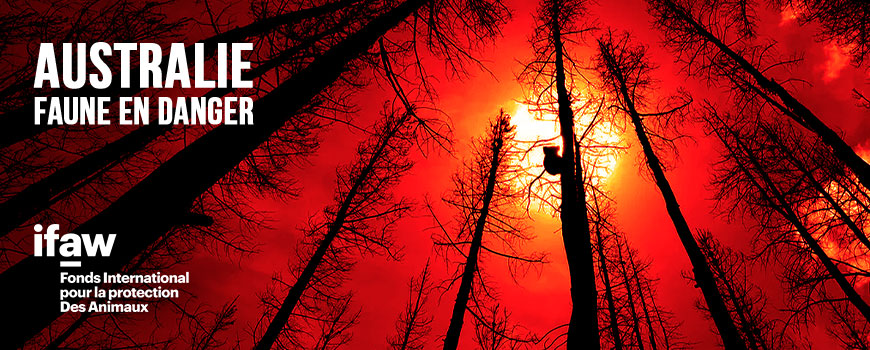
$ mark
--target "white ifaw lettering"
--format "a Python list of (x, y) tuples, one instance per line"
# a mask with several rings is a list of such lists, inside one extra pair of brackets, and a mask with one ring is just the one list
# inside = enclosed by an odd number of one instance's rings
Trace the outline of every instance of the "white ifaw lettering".
[[(67, 258), (81, 258), (83, 249), (86, 256), (91, 257), (101, 256), (108, 257), (111, 253), (112, 248), (115, 242), (116, 234), (103, 235), (104, 234), (85, 234), (67, 233), (62, 235), (56, 234), (59, 229), (59, 224), (50, 224), (44, 234), (40, 234), (43, 230), (43, 226), (37, 223), (34, 227), (34, 256), (39, 257), (53, 257), (57, 255)], [(81, 261), (61, 261), (59, 266), (66, 267), (81, 267)]]

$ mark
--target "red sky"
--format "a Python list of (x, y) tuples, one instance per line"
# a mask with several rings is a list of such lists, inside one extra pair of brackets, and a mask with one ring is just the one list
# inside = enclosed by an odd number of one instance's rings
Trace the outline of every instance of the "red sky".
[[(215, 306), (239, 296), (240, 313), (236, 328), (244, 344), (251, 344), (245, 332), (260, 312), (256, 294), (264, 291), (273, 273), (285, 271), (299, 238), (298, 227), (306, 217), (319, 212), (333, 197), (335, 166), (352, 161), (360, 135), (343, 126), (335, 126), (324, 135), (324, 142), (312, 165), (297, 172), (303, 196), (288, 203), (260, 201), (257, 208), (269, 210), (274, 229), (259, 232), (260, 252), (237, 263), (201, 254), (185, 268), (191, 270), (194, 295)], [(661, 305), (672, 312), (682, 324), (681, 332), (699, 348), (709, 348), (716, 342), (710, 324), (693, 305), (700, 295), (680, 274), (690, 266), (653, 183), (639, 176), (636, 148), (632, 148), (621, 159), (606, 184), (617, 203), (617, 221), (636, 249), (652, 260), (653, 275), (661, 279), (658, 289)], [(870, 120), (849, 95), (853, 87), (869, 92), (866, 71), (853, 68), (835, 45), (813, 41), (816, 28), (785, 20), (777, 10), (762, 9), (761, 37), (778, 40), (780, 52), (802, 54), (804, 59), (792, 72), (813, 85), (795, 87), (796, 95), (833, 128), (845, 131), (846, 142), (870, 150)], [(435, 85), (440, 97), (435, 104), (452, 118), (459, 159), (471, 138), (482, 133), (488, 120), (501, 106), (511, 113), (517, 108), (513, 102), (522, 98), (522, 89), (515, 77), (521, 67), (519, 62), (532, 56), (528, 41), (532, 30), (535, 1), (508, 1), (515, 16), (504, 28), (504, 34), (479, 55), (493, 75), (473, 69), (469, 78), (460, 81), (441, 76)], [(382, 348), (407, 297), (407, 283), (433, 253), (429, 218), (422, 216), (403, 220), (395, 236), (404, 249), (404, 259), (398, 262), (369, 257), (359, 262), (346, 289), (355, 291), (355, 305), (363, 309), (349, 349)], [(535, 213), (531, 227), (537, 237), (528, 249), (549, 252), (549, 262), (539, 275), (534, 273), (514, 283), (497, 258), (483, 262), (516, 322), (538, 333), (567, 322), (569, 314), (568, 280), (557, 220), (548, 215)], [(709, 229), (728, 246), (746, 250), (750, 230), (741, 222), (729, 224), (711, 214), (710, 166), (716, 155), (715, 145), (691, 124), (684, 128), (695, 140), (680, 145), (680, 158), (668, 175), (692, 229)], [(599, 23), (621, 30), (630, 30), (637, 41), (649, 46), (650, 56), (659, 67), (656, 73), (666, 91), (681, 87), (698, 93), (696, 101), (707, 95), (715, 96), (720, 90), (686, 78), (660, 44), (661, 36), (651, 28), (644, 1), (618, 0), (594, 7), (592, 15), (599, 17)], [(459, 161), (442, 152), (420, 160), (396, 192), (419, 201), (426, 195), (436, 199), (450, 187), (449, 179)], [(353, 122), (366, 127), (374, 121), (382, 103), (391, 97), (389, 93), (373, 87), (355, 97), (362, 111)], [(455, 291), (451, 290), (432, 305), (433, 331), (429, 339), (433, 344), (445, 333)], [(772, 271), (756, 268), (755, 279), (763, 282), (773, 308), (783, 301)], [(468, 321), (459, 347), (471, 350), (473, 327)], [(589, 48), (571, 48), (577, 58), (589, 59)], [(808, 334), (813, 337), (824, 337), (824, 329), (822, 325)], [(439, 278), (446, 274), (445, 264), (435, 264)], [(633, 146), (636, 142), (630, 133), (623, 140)], [(816, 345), (830, 342), (820, 339)]]

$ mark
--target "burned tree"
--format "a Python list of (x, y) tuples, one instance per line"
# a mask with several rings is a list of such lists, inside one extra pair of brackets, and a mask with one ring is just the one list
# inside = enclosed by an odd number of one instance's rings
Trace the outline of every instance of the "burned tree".
[[(829, 251), (826, 223), (815, 219), (812, 213), (801, 208), (801, 202), (792, 190), (796, 180), (803, 181), (803, 177), (793, 178), (779, 169), (784, 164), (766, 142), (762, 133), (752, 119), (738, 116), (720, 116), (714, 108), (709, 108), (703, 117), (710, 132), (718, 138), (724, 147), (723, 158), (719, 165), (715, 182), (720, 191), (715, 198), (722, 202), (735, 203), (759, 223), (758, 239), (762, 244), (760, 255), (774, 259), (786, 268), (783, 281), (790, 296), (792, 318), (805, 321), (817, 306), (840, 301), (847, 302), (865, 318), (870, 319), (870, 307), (855, 288), (855, 279), (868, 276), (867, 271), (848, 261), (847, 257), (832, 256)], [(831, 281), (840, 291), (828, 291)], [(738, 209), (732, 206), (728, 213), (732, 213)], [(737, 120), (730, 123), (725, 120)]]
[(783, 11), (788, 10), (792, 11), (801, 24), (816, 22), (822, 27), (818, 35), (820, 40), (833, 42), (840, 46), (849, 50), (855, 63), (860, 66), (870, 53), (870, 6), (866, 2), (858, 1), (816, 0), (774, 0)]
[(256, 349), (270, 349), (277, 343), (297, 305), (306, 293), (313, 294), (308, 298), (331, 300), (330, 290), (338, 287), (359, 253), (373, 253), (394, 256), (390, 231), (396, 220), (411, 208), (405, 200), (394, 201), (390, 191), (411, 168), (407, 156), (416, 137), (414, 125), (410, 122), (413, 111), (388, 111), (383, 121), (377, 126), (373, 137), (358, 147), (359, 159), (353, 165), (339, 169), (335, 199), (336, 203), (325, 209), (321, 219), (314, 218), (306, 232), (306, 249), (310, 257), (302, 262), (296, 272), (295, 281), (289, 289), (269, 321), (267, 327), (257, 342)]
[(388, 338), (388, 344), (392, 350), (422, 350), (426, 344), (425, 339), (431, 331), (431, 324), (434, 318), (427, 314), (425, 308), (429, 298), (429, 294), (434, 290), (435, 284), (431, 275), (429, 260), (423, 270), (416, 278), (412, 278), (410, 282), (409, 299), (405, 307), (396, 322), (396, 334)]
[(598, 344), (587, 340), (598, 339), (597, 300), (592, 242), (587, 212), (584, 179), (584, 165), (576, 152), (575, 115), (572, 105), (580, 92), (574, 81), (580, 81), (581, 74), (565, 45), (573, 42), (573, 38), (589, 29), (578, 20), (583, 17), (586, 11), (585, 1), (580, 0), (548, 0), (541, 2), (537, 13), (535, 33), (532, 39), (535, 59), (523, 69), (519, 79), (527, 81), (532, 95), (530, 102), (538, 111), (551, 113), (557, 117), (562, 141), (562, 156), (555, 158), (555, 149), (550, 148), (546, 166), (549, 173), (559, 175), (560, 202), (557, 207), (562, 223), (562, 236), (570, 274), (572, 310), (567, 332), (567, 346), (571, 348), (583, 345), (598, 348)]
[(828, 328), (828, 334), (838, 341), (843, 349), (858, 350), (866, 350), (870, 348), (870, 325), (866, 319), (859, 315), (856, 315), (848, 306), (841, 303), (835, 303), (830, 306), (833, 322)]
[(609, 332), (609, 338), (602, 339), (605, 344), (609, 342), (610, 348), (645, 349), (680, 349), (686, 346), (679, 331), (679, 324), (673, 322), (671, 314), (657, 305), (654, 285), (654, 281), (648, 274), (649, 263), (639, 258), (639, 253), (630, 246), (624, 233), (620, 232), (612, 220), (615, 212), (612, 201), (600, 186), (590, 186), (589, 212), (597, 250), (596, 263), (600, 276), (599, 280), (605, 296), (600, 314), (603, 321), (602, 330)]
[[(745, 39), (753, 35), (751, 14), (733, 9), (745, 5), (745, 1), (706, 1), (694, 2), (675, 0), (650, 0), (650, 11), (655, 19), (655, 24), (664, 34), (668, 46), (678, 53), (680, 59), (687, 64), (687, 72), (703, 76), (712, 81), (722, 80), (730, 82), (741, 99), (768, 104), (776, 111), (816, 135), (847, 168), (851, 170), (865, 188), (870, 188), (870, 164), (863, 160), (841, 136), (790, 93), (782, 84), (789, 79), (775, 79), (765, 75), (769, 68), (786, 64), (780, 61), (764, 63), (770, 49), (745, 43)], [(735, 37), (727, 38), (716, 33), (725, 33)]]
[[(156, 140), (166, 135), (173, 129), (171, 125), (163, 125), (155, 122), (141, 127), (55, 171), (51, 174), (29, 185), (0, 204), (0, 236), (5, 235), (35, 215), (68, 196), (101, 175), (101, 173), (130, 158)], [(307, 56), (312, 56), (313, 46), (331, 33), (321, 32), (312, 34), (295, 45), (281, 51), (261, 63), (248, 72), (243, 73), (244, 79), (256, 80), (279, 68), (298, 71), (305, 62)], [(201, 97), (218, 97), (233, 92), (233, 88), (215, 88)], [(343, 25), (338, 25), (336, 32)]]
[[(224, 125), (214, 128), (173, 156), (104, 210), (74, 230), (80, 232), (108, 232), (118, 227), (129, 227), (116, 244), (111, 257), (101, 260), (99, 271), (118, 271), (135, 256), (173, 227), (185, 223), (192, 204), (204, 193), (266, 142), (275, 131), (289, 124), (306, 122), (299, 114), (314, 98), (341, 76), (349, 65), (361, 56), (381, 37), (418, 11), (434, 16), (442, 16), (462, 13), (453, 2), (444, 6), (423, 7), (430, 2), (423, 0), (409, 0), (384, 9), (378, 15), (331, 47), (300, 71), (279, 85), (255, 103), (254, 114), (260, 115), (257, 124), (241, 128)], [(30, 280), (35, 271), (57, 271), (58, 267), (48, 261), (31, 258), (25, 259), (2, 273), (0, 281), (23, 286), (14, 290), (4, 289), (3, 296), (8, 297), (10, 313), (31, 303), (26, 300), (43, 300), (51, 297), (59, 287), (58, 282), (50, 280)], [(42, 329), (60, 314), (54, 306), (34, 302), (35, 307), (28, 306), (29, 318), (3, 330), (10, 334), (6, 337), (12, 344), (19, 345)], [(461, 49), (454, 36), (472, 37), (472, 33), (487, 33), (496, 32), (501, 19), (497, 18), (488, 21), (454, 23), (448, 32), (441, 30), (447, 25), (440, 22), (413, 30), (430, 29), (436, 36), (428, 37), (434, 42), (450, 40)], [(498, 12), (502, 7), (498, 2), (476, 2), (464, 14), (478, 12)], [(166, 203), (155, 207), (150, 203)]]
[(475, 334), (474, 338), (480, 350), (510, 350), (527, 349), (532, 348), (533, 344), (523, 337), (520, 333), (528, 333), (525, 329), (511, 321), (511, 315), (509, 311), (500, 305), (496, 304), (493, 306), (487, 307), (479, 318), (474, 318)]
[(642, 149), (646, 164), (654, 179), (665, 201), (668, 213), (692, 265), (693, 279), (702, 293), (716, 327), (719, 331), (725, 349), (745, 349), (722, 296), (717, 288), (715, 279), (681, 211), (676, 197), (665, 174), (649, 132), (649, 121), (644, 121), (643, 116), (655, 117), (660, 123), (671, 114), (678, 113), (682, 106), (678, 106), (669, 113), (647, 113), (642, 115), (639, 109), (644, 107), (644, 94), (651, 84), (649, 74), (652, 69), (645, 56), (645, 47), (631, 46), (628, 35), (614, 37), (612, 33), (607, 33), (598, 40), (599, 50), (597, 65), (605, 89), (615, 96), (614, 106), (624, 113), (633, 126)]
[(453, 282), (458, 280), (459, 284), (450, 322), (444, 341), (444, 349), (457, 350), (463, 324), (467, 313), (478, 319), (482, 318), (482, 310), (486, 308), (487, 299), (494, 299), (489, 288), (485, 283), (481, 267), (483, 256), (490, 254), (507, 259), (510, 265), (543, 263), (543, 256), (538, 254), (527, 256), (520, 251), (521, 245), (532, 237), (523, 232), (518, 210), (522, 199), (522, 193), (518, 178), (522, 173), (517, 166), (514, 141), (515, 127), (511, 125), (509, 116), (501, 111), (490, 123), (486, 136), (474, 141), (472, 159), (464, 163), (463, 168), (453, 176), (454, 189), (446, 196), (445, 202), (458, 211), (455, 234), (450, 234), (447, 227), (440, 225), (441, 231), (435, 242), (446, 258), (458, 253), (460, 260)]
[[(849, 182), (849, 175), (839, 171), (841, 164), (831, 152), (820, 145), (817, 139), (805, 135), (788, 124), (759, 121), (757, 125), (761, 138), (768, 146), (768, 154), (783, 160), (777, 172), (782, 176), (794, 179), (795, 186), (790, 191), (794, 197), (794, 201), (804, 203), (804, 207), (811, 208), (815, 212), (814, 219), (827, 225), (827, 234), (842, 245), (851, 248), (856, 238), (863, 246), (864, 251), (870, 250), (870, 240), (866, 235), (865, 231), (870, 213), (865, 209), (868, 204), (864, 189)], [(835, 215), (824, 215), (827, 211)]]
[[(604, 299), (606, 303), (604, 308), (607, 312), (606, 319), (609, 325), (605, 328), (609, 331), (613, 349), (620, 350), (624, 348), (620, 329), (619, 312), (614, 294), (614, 290), (616, 286), (615, 279), (612, 281), (613, 268), (605, 254), (605, 238), (610, 238), (604, 234), (612, 233), (610, 224), (607, 219), (609, 213), (605, 211), (608, 208), (601, 204), (603, 200), (597, 190), (593, 189), (591, 196), (592, 199), (589, 207), (591, 229), (594, 233), (598, 273), (604, 290)], [(629, 287), (626, 280), (626, 287)]]
[[(770, 317), (765, 309), (767, 302), (767, 297), (760, 288), (751, 282), (747, 264), (747, 256), (723, 245), (708, 231), (701, 231), (698, 236), (699, 245), (705, 256), (717, 281), (717, 285), (730, 311), (744, 342), (748, 349), (759, 350), (793, 348), (794, 346), (782, 323)], [(698, 306), (707, 311), (703, 305)]]

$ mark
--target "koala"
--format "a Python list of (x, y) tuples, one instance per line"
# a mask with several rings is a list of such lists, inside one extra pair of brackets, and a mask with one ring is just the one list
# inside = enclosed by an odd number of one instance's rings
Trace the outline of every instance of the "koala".
[(558, 155), (559, 147), (557, 146), (544, 146), (543, 151), (545, 156), (543, 161), (543, 165), (546, 172), (552, 175), (556, 175), (561, 174), (564, 167), (564, 162), (562, 157)]

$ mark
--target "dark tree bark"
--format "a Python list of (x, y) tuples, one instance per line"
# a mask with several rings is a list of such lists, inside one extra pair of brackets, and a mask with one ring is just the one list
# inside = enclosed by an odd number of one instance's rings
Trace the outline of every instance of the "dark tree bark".
[[(632, 325), (632, 329), (636, 339), (638, 348), (643, 350), (644, 346), (640, 324), (640, 318), (637, 312), (632, 285), (630, 282), (632, 279), (630, 276), (623, 257), (623, 248), (617, 240), (617, 255), (619, 263), (619, 271), (624, 282), (626, 295), (625, 296), (627, 301), (625, 308), (628, 309)], [(614, 237), (616, 238), (618, 241), (618, 237)]]
[(780, 84), (768, 77), (748, 60), (730, 47), (716, 36), (708, 28), (689, 13), (687, 9), (671, 0), (656, 0), (651, 2), (651, 8), (653, 13), (663, 30), (673, 32), (676, 36), (684, 35), (693, 36), (714, 47), (738, 69), (746, 73), (754, 82), (757, 88), (751, 90), (756, 93), (766, 95), (767, 98), (780, 100), (775, 106), (785, 115), (791, 118), (798, 124), (817, 135), (823, 143), (829, 146), (835, 156), (841, 160), (858, 178), (865, 188), (870, 188), (870, 165), (859, 156), (838, 134), (815, 115), (812, 111), (793, 96)]
[[(608, 324), (614, 344), (614, 349), (623, 349), (623, 344), (619, 327), (617, 307), (614, 298), (613, 287), (608, 269), (607, 260), (604, 247), (604, 237), (601, 232), (604, 221), (599, 204), (598, 196), (593, 192), (592, 197), (593, 199), (591, 203), (593, 207), (591, 211), (594, 225), (595, 239), (595, 244), (597, 252), (599, 274), (601, 277), (605, 291), (605, 300), (607, 304), (607, 311), (610, 324)], [(627, 280), (625, 285), (628, 286)]]
[[(252, 113), (262, 116), (256, 124), (242, 127), (222, 125), (215, 128), (175, 155), (101, 213), (73, 230), (78, 233), (98, 233), (119, 232), (111, 257), (83, 261), (83, 269), (114, 272), (120, 269), (172, 227), (182, 223), (193, 201), (235, 167), (273, 133), (289, 121), (318, 94), (340, 76), (348, 63), (363, 53), (383, 35), (425, 4), (426, 0), (408, 0), (373, 20), (360, 30), (334, 46), (304, 69), (255, 103)], [(12, 346), (20, 346), (52, 321), (60, 314), (56, 304), (43, 302), (53, 300), (61, 286), (57, 277), (60, 269), (54, 259), (28, 257), (0, 275), (0, 284), (21, 286), (18, 288), (4, 288), (0, 293), (6, 310), (11, 313), (26, 313), (30, 317), (3, 328), (3, 338)]]
[(772, 337), (768, 336), (774, 332), (774, 325), (768, 322), (762, 309), (766, 303), (766, 299), (749, 280), (746, 269), (745, 257), (741, 254), (721, 245), (709, 232), (703, 231), (699, 234), (699, 244), (706, 257), (726, 301), (729, 306), (739, 330), (749, 349), (754, 350), (770, 350)]
[[(397, 183), (398, 177), (411, 168), (398, 158), (406, 156), (408, 145), (408, 121), (412, 116), (412, 111), (406, 111), (400, 116), (388, 116), (380, 130), (376, 135), (376, 142), (370, 153), (364, 154), (363, 165), (348, 174), (351, 185), (343, 195), (338, 207), (326, 226), (326, 230), (311, 257), (281, 303), (280, 307), (270, 321), (268, 326), (256, 345), (254, 349), (265, 350), (272, 348), (306, 290), (315, 278), (317, 272), (335, 241), (341, 233), (346, 232), (351, 222), (374, 218), (394, 212), (393, 208), (386, 210), (384, 214), (371, 214), (359, 218), (357, 212), (379, 205), (385, 204), (371, 198), (380, 198), (376, 191), (386, 191), (390, 182)], [(366, 208), (361, 208), (361, 204), (365, 204)]]
[(410, 297), (406, 306), (396, 323), (396, 335), (389, 338), (388, 343), (393, 350), (422, 350), (425, 345), (424, 338), (431, 330), (431, 325), (433, 318), (425, 313), (425, 305), (434, 287), (430, 270), (429, 260), (423, 270), (417, 278), (412, 278), (410, 285)]
[[(600, 58), (603, 78), (610, 85), (610, 90), (617, 94), (619, 104), (630, 119), (644, 153), (648, 169), (652, 172), (655, 182), (666, 204), (667, 211), (693, 267), (694, 280), (700, 288), (709, 311), (726, 349), (746, 349), (744, 345), (719, 291), (712, 273), (681, 211), (677, 200), (647, 133), (640, 114), (635, 105), (635, 91), (638, 86), (630, 87), (626, 75), (636, 76), (640, 85), (647, 77), (638, 77), (648, 73), (643, 71), (643, 50), (629, 50), (624, 47), (615, 47), (612, 37), (599, 39)], [(635, 70), (626, 72), (627, 66)]]
[[(647, 298), (652, 298), (651, 293), (645, 294), (645, 286), (641, 278), (638, 263), (635, 258), (631, 248), (628, 246), (626, 250), (628, 257), (627, 261), (631, 269), (631, 279), (629, 280), (636, 282), (633, 284), (637, 287), (638, 296), (644, 316), (644, 320), (649, 331), (648, 336), (650, 346), (652, 350), (657, 350), (658, 346), (657, 345), (650, 307), (647, 303)], [(663, 333), (668, 330), (663, 329)]]
[(491, 154), (480, 207), (475, 209), (478, 213), (471, 237), (472, 238), (464, 265), (461, 280), (454, 305), (447, 333), (444, 342), (444, 350), (451, 350), (457, 349), (467, 307), (472, 291), (472, 286), (478, 267), (479, 254), (483, 243), (484, 228), (487, 224), (490, 206), (496, 191), (496, 184), (499, 168), (503, 166), (504, 158), (504, 151), (503, 147), (507, 147), (509, 135), (512, 131), (508, 119), (502, 113), (492, 127)]
[(583, 346), (593, 349), (599, 348), (598, 338), (597, 299), (597, 289), (595, 284), (594, 267), (590, 229), (585, 198), (586, 196), (582, 178), (583, 170), (582, 162), (575, 153), (574, 115), (571, 106), (572, 100), (567, 87), (561, 24), (562, 1), (554, 1), (552, 5), (551, 31), (553, 48), (555, 56), (555, 85), (557, 94), (558, 116), (561, 137), (563, 141), (562, 150), (563, 167), (560, 175), (561, 197), (560, 217), (562, 222), (562, 238), (565, 247), (571, 285), (572, 312), (568, 328), (567, 341), (568, 348)]
[(741, 136), (714, 112), (705, 119), (725, 147), (728, 153), (754, 187), (761, 193), (764, 200), (779, 214), (793, 226), (802, 240), (843, 292), (846, 298), (862, 316), (870, 321), (870, 306), (862, 298), (836, 264), (811, 233), (794, 210), (777, 184), (773, 181), (751, 149), (743, 142)]

